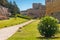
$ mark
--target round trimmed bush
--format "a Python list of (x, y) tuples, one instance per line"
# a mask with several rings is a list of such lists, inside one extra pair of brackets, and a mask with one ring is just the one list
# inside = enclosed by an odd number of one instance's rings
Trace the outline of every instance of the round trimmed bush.
[(55, 35), (56, 34), (58, 29), (57, 30), (58, 25), (57, 25), (59, 21), (53, 17), (49, 16), (48, 16), (41, 18), (40, 22), (38, 26), (39, 33), (43, 36), (49, 38)]

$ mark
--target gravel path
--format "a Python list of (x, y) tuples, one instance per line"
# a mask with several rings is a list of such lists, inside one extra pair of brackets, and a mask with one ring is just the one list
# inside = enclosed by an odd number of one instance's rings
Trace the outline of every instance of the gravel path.
[(34, 21), (35, 20), (30, 20), (30, 21), (17, 25), (5, 28), (1, 29), (0, 30), (0, 40), (6, 40), (14, 34), (19, 28), (24, 26)]

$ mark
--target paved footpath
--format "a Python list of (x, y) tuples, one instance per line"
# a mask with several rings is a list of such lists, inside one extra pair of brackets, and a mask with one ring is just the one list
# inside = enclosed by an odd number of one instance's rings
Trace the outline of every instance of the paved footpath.
[(17, 25), (5, 28), (1, 29), (0, 30), (0, 40), (6, 40), (10, 37), (15, 33), (16, 33), (16, 32), (19, 28), (24, 26), (36, 20), (30, 20), (30, 21)]

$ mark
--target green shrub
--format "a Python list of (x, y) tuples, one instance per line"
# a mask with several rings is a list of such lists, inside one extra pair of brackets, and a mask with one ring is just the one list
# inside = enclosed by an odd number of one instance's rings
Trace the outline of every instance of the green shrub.
[(33, 18), (26, 15), (21, 15), (18, 17), (22, 18), (31, 20), (29, 19), (31, 19)]
[(57, 25), (59, 21), (56, 19), (52, 17), (48, 16), (47, 16), (43, 18), (42, 17), (38, 26), (38, 29), (41, 35), (45, 37), (49, 38), (53, 36), (57, 33), (58, 30), (57, 29), (58, 25)]

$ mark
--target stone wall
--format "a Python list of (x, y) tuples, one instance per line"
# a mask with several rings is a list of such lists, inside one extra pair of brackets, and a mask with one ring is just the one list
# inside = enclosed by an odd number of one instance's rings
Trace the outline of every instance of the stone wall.
[(46, 0), (46, 12), (47, 14), (52, 13), (59, 12), (60, 10), (60, 0), (54, 0), (48, 1)]
[(0, 5), (0, 19), (6, 19), (11, 15), (8, 10), (8, 8), (6, 8)]
[[(30, 9), (28, 9), (28, 11), (27, 11), (27, 15), (32, 16), (32, 17), (38, 18), (39, 16), (40, 18), (42, 17), (45, 16), (45, 5), (42, 5), (43, 4), (37, 3), (37, 4), (36, 3), (33, 5), (33, 8)], [(35, 4), (37, 5), (36, 7)], [(35, 6), (35, 7), (34, 7)], [(38, 7), (37, 7), (38, 6)]]
[(50, 1), (46, 0), (46, 15), (51, 15), (55, 17), (60, 20), (60, 0), (48, 0)]

